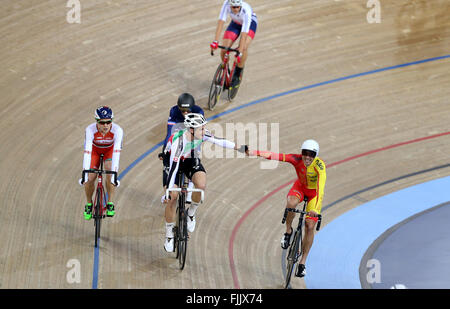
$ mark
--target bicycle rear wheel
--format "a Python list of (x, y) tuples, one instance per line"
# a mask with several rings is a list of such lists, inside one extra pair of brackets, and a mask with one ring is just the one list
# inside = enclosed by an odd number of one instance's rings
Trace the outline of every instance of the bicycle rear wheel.
[(292, 244), (289, 249), (287, 256), (286, 272), (285, 283), (285, 288), (286, 290), (289, 286), (291, 278), (295, 264), (297, 261), (297, 257), (298, 259), (297, 253), (299, 246), (299, 237), (301, 237), (297, 231), (296, 230)]
[(212, 111), (216, 105), (220, 98), (220, 96), (222, 92), (225, 79), (223, 75), (224, 70), (223, 69), (222, 64), (219, 64), (219, 65), (214, 75), (210, 88), (208, 102), (208, 109)]

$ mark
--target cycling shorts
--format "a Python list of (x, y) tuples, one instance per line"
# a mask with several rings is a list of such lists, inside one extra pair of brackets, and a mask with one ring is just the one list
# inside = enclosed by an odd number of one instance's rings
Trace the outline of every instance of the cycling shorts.
[[(231, 21), (224, 34), (224, 39), (230, 39), (234, 42), (239, 36), (241, 32), (242, 25), (239, 24), (233, 21)], [(252, 39), (254, 39), (257, 27), (257, 22), (253, 20), (252, 20), (248, 34)]]
[[(180, 162), (179, 168), (178, 172), (182, 172), (187, 176), (189, 180), (192, 180), (193, 175), (197, 172), (201, 171), (206, 173), (206, 171), (204, 167), (198, 158), (187, 158)], [(169, 173), (169, 169), (168, 168), (164, 168), (163, 173), (163, 186), (167, 186), (169, 179), (168, 180)], [(175, 180), (175, 184), (178, 184), (179, 180), (179, 173), (177, 173)]]
[[(309, 189), (303, 186), (298, 179), (297, 179), (289, 191), (287, 196), (294, 196), (298, 198), (300, 203), (302, 200), (303, 202), (305, 195), (308, 199), (308, 204), (307, 202), (306, 212), (313, 211), (314, 211), (318, 214), (320, 214), (321, 209), (321, 205), (320, 204), (318, 208), (316, 207), (317, 201), (317, 191), (314, 189)], [(316, 221), (317, 223), (318, 217), (314, 217), (306, 216), (306, 219), (310, 219)]]
[(90, 168), (93, 169), (99, 169), (100, 157), (101, 153), (102, 154), (104, 155), (103, 159), (105, 163), (105, 161), (110, 161), (112, 160), (113, 152), (114, 147), (113, 146), (105, 148), (101, 148), (94, 146), (92, 148), (91, 161)]

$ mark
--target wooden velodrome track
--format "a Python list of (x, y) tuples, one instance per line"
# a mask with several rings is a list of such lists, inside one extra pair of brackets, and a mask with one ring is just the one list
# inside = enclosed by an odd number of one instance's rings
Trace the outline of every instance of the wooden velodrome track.
[[(178, 0), (109, 0), (81, 1), (81, 23), (68, 24), (66, 1), (3, 0), (0, 15), (0, 211), (0, 288), (89, 288), (94, 287), (102, 288), (282, 288), (280, 237), (284, 228), (280, 223), (288, 187), (283, 188), (249, 211), (265, 195), (296, 177), (290, 164), (281, 164), (275, 169), (260, 169), (261, 158), (204, 158), (208, 181), (205, 202), (198, 211), (196, 231), (190, 236), (186, 269), (179, 272), (174, 255), (163, 251), (164, 229), (161, 180), (161, 162), (155, 157), (160, 148), (136, 162), (139, 157), (164, 139), (169, 110), (181, 92), (191, 92), (205, 111), (210, 82), (220, 57), (208, 55), (222, 1)], [(240, 109), (213, 120), (210, 124), (243, 123), (279, 123), (279, 152), (296, 154), (304, 138), (315, 138), (321, 145), (321, 156), (329, 165), (369, 151), (450, 131), (450, 61), (448, 57), (361, 75), (357, 74), (450, 54), (450, 2), (446, 0), (381, 0), (381, 23), (367, 23), (367, 0), (278, 1), (254, 0), (249, 2), (258, 16), (259, 26), (250, 53), (241, 89), (233, 103), (221, 101), (214, 112), (206, 111), (208, 117), (254, 101), (295, 89), (353, 75), (354, 77), (287, 94)], [(98, 270), (94, 270), (93, 223), (83, 220), (84, 192), (77, 182), (81, 172), (84, 128), (94, 121), (93, 110), (103, 104), (111, 106), (125, 133), (119, 171), (131, 166), (116, 193), (117, 214), (103, 225), (98, 261)], [(370, 154), (328, 167), (324, 206), (359, 190), (384, 181), (449, 162), (450, 135), (443, 135)], [(336, 205), (324, 212), (325, 224), (364, 202), (421, 182), (450, 175), (450, 167), (422, 174), (382, 186)], [(68, 262), (73, 259), (80, 261), (80, 283), (67, 282)], [(305, 288), (304, 280), (293, 279), (293, 288)]]

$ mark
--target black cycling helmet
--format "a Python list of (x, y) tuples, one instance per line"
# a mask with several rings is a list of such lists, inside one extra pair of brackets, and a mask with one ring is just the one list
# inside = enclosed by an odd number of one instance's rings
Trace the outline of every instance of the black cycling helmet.
[(195, 102), (194, 98), (191, 94), (187, 93), (182, 93), (178, 98), (177, 104), (179, 108), (185, 109), (189, 109), (191, 110), (195, 104)]

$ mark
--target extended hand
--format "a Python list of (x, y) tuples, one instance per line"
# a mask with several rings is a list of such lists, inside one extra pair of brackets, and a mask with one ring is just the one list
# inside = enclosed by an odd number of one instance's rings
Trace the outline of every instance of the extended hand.
[(260, 150), (259, 155), (259, 156), (264, 157), (264, 158), (269, 159), (271, 156), (270, 152), (261, 152)]
[(235, 146), (235, 149), (240, 152), (242, 153), (246, 153), (247, 157), (248, 156), (248, 152), (249, 150), (248, 145), (241, 145), (240, 148), (237, 148), (237, 146)]
[(310, 211), (306, 214), (309, 216), (312, 217), (316, 217), (319, 215), (314, 211)]

